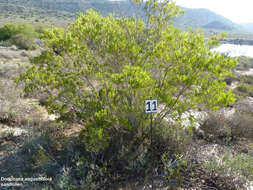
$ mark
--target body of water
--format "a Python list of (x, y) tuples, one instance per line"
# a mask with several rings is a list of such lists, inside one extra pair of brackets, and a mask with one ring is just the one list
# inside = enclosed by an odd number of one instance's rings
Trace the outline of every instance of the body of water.
[(228, 54), (228, 55), (233, 57), (238, 56), (246, 56), (253, 57), (253, 46), (245, 45), (241, 45), (227, 44), (223, 44), (218, 47), (219, 48), (215, 48), (212, 50), (219, 52), (219, 53), (223, 53)]

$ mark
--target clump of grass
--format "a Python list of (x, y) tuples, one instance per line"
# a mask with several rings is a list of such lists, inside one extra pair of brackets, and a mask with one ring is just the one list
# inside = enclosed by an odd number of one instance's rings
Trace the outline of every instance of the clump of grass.
[[(235, 88), (235, 91), (237, 95), (244, 97), (253, 97), (253, 86), (251, 84), (243, 83), (241, 84)], [(251, 82), (250, 80), (249, 82)]]
[[(199, 129), (203, 131), (202, 136), (202, 138), (212, 142), (220, 142), (224, 143), (228, 145), (235, 140), (239, 138), (253, 138), (253, 118), (252, 107), (251, 109), (249, 104), (247, 109), (245, 105), (237, 103), (235, 107), (235, 111), (232, 115), (227, 115), (223, 112), (209, 112), (208, 116), (200, 127), (201, 128)], [(240, 108), (242, 106), (245, 108)]]
[(253, 58), (248, 57), (244, 56), (240, 56), (239, 58), (238, 56), (238, 61), (239, 63), (236, 68), (238, 70), (250, 70), (248, 69), (253, 68)]
[(252, 156), (248, 155), (236, 154), (238, 155), (232, 156), (232, 154), (228, 152), (225, 154), (219, 159), (215, 157), (211, 158), (213, 159), (204, 163), (205, 168), (206, 168), (213, 173), (214, 173), (218, 176), (221, 176), (228, 177), (233, 180), (233, 184), (234, 184), (238, 187), (242, 187), (246, 185), (248, 181), (249, 181), (253, 180), (253, 175), (252, 170), (253, 172), (253, 160)]
[(209, 141), (212, 141), (223, 140), (224, 142), (232, 138), (231, 133), (230, 119), (227, 118), (223, 112), (209, 112), (207, 117), (201, 126), (200, 125), (200, 130), (204, 131), (203, 132), (203, 138)]
[(247, 138), (253, 138), (253, 114), (249, 112), (241, 111), (242, 112), (237, 112), (232, 119), (231, 128), (231, 132), (233, 136)]
[(20, 98), (22, 94), (22, 89), (16, 88), (12, 80), (1, 80), (0, 83), (0, 91), (1, 89), (0, 98), (0, 119), (6, 123), (8, 123), (7, 121), (14, 122), (12, 121), (14, 120), (12, 119), (17, 118), (17, 113), (22, 113), (24, 107), (20, 105), (21, 98)]

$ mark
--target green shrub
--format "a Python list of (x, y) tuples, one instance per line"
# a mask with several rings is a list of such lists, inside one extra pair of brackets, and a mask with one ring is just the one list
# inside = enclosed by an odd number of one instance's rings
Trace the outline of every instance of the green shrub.
[(11, 40), (8, 40), (4, 41), (0, 41), (0, 46), (5, 47), (9, 47), (13, 45), (10, 41)]
[(235, 89), (238, 95), (243, 96), (251, 96), (252, 98), (253, 94), (253, 85), (249, 84), (242, 83), (244, 84), (241, 84)]
[(0, 28), (0, 41), (3, 41), (8, 40), (15, 35), (21, 32), (20, 31), (20, 30), (18, 25), (14, 24), (8, 24), (4, 25), (4, 26)]
[(177, 154), (172, 157), (170, 154), (164, 153), (162, 156), (163, 169), (163, 178), (166, 182), (168, 186), (169, 189), (175, 189), (178, 187), (182, 186), (182, 185), (184, 181), (184, 170), (183, 168), (187, 167), (187, 163), (186, 159), (178, 154)]
[[(121, 134), (128, 134), (132, 139), (141, 137), (141, 130), (146, 127), (148, 121), (147, 117), (143, 112), (144, 106), (143, 102), (150, 97), (157, 97), (165, 107), (155, 119), (159, 123), (170, 113), (174, 114), (181, 113), (199, 104), (215, 109), (218, 105), (227, 104), (235, 99), (231, 91), (226, 91), (226, 83), (217, 78), (229, 75), (228, 66), (232, 68), (237, 64), (233, 59), (211, 53), (202, 35), (191, 32), (184, 33), (168, 25), (166, 30), (158, 25), (152, 30), (147, 30), (143, 21), (132, 19), (119, 19), (112, 16), (104, 17), (91, 10), (84, 14), (80, 14), (74, 24), (66, 30), (58, 29), (47, 30), (42, 36), (48, 51), (30, 60), (33, 66), (19, 78), (26, 82), (26, 92), (36, 91), (48, 93), (49, 97), (45, 105), (49, 111), (59, 114), (61, 120), (72, 122), (76, 121), (85, 120), (86, 125), (83, 136), (87, 146), (98, 150), (106, 148), (107, 142)], [(168, 6), (178, 13), (178, 8), (172, 3), (164, 6)], [(154, 41), (154, 47), (149, 47), (149, 40)], [(199, 52), (200, 47), (202, 52), (196, 57), (194, 51)], [(217, 42), (209, 40), (209, 47)], [(165, 23), (168, 17), (161, 16)], [(161, 37), (162, 42), (154, 40)], [(218, 66), (216, 58), (221, 62)], [(173, 50), (167, 47), (175, 46)], [(200, 88), (191, 88), (194, 86), (200, 86)], [(154, 31), (161, 30), (160, 34)], [(184, 49), (180, 46), (184, 44)], [(172, 65), (167, 64), (172, 61)], [(98, 145), (97, 149), (94, 145)]]
[(247, 93), (248, 91), (248, 87), (247, 89), (248, 86), (244, 84), (242, 84), (236, 88), (239, 92)]
[(52, 140), (49, 136), (45, 134), (40, 134), (42, 135), (37, 135), (33, 137), (30, 136), (30, 137), (25, 140), (25, 143), (22, 149), (22, 153), (25, 160), (25, 161), (29, 163), (29, 167), (26, 167), (25, 170), (27, 172), (36, 174), (36, 172), (42, 171), (49, 175), (55, 174), (56, 170), (59, 166), (57, 166), (57, 163), (55, 159), (52, 159), (55, 157), (51, 153), (53, 149), (51, 144)]
[[(168, 20), (181, 12), (174, 2), (169, 1), (161, 4), (157, 1), (149, 0), (146, 4), (147, 13), (150, 17), (150, 28), (142, 20), (131, 18), (118, 18), (111, 15), (104, 17), (92, 10), (79, 14), (73, 25), (69, 26), (67, 30), (54, 28), (43, 33), (43, 37), (46, 50), (41, 55), (31, 59), (32, 66), (25, 73), (20, 76), (19, 80), (25, 82), (25, 93), (35, 92), (48, 94), (45, 105), (48, 111), (60, 115), (58, 121), (83, 124), (83, 128), (79, 140), (84, 152), (82, 154), (89, 167), (87, 171), (91, 173), (84, 176), (91, 176), (92, 180), (97, 181), (100, 175), (95, 175), (91, 167), (98, 171), (103, 167), (108, 174), (107, 178), (115, 180), (142, 177), (145, 173), (147, 168), (149, 168), (151, 151), (149, 135), (149, 118), (144, 111), (144, 101), (152, 96), (158, 99), (163, 108), (154, 116), (154, 147), (158, 147), (161, 154), (155, 154), (155, 159), (159, 161), (162, 154), (170, 149), (172, 153), (182, 152), (178, 150), (184, 142), (181, 133), (185, 129), (173, 130), (173, 126), (169, 127), (164, 122), (166, 117), (171, 115), (180, 123), (180, 115), (193, 107), (201, 105), (214, 109), (221, 105), (234, 101), (234, 97), (231, 91), (227, 91), (225, 82), (223, 82), (224, 76), (228, 75), (236, 64), (235, 60), (211, 51), (209, 49), (218, 43), (217, 37), (213, 40), (206, 41), (203, 34), (193, 31), (183, 32), (175, 28)], [(149, 15), (151, 10), (162, 14)], [(164, 134), (167, 126), (169, 130)], [(167, 142), (176, 142), (174, 145)], [(171, 137), (169, 131), (173, 132)]]
[(18, 24), (19, 33), (25, 35), (25, 36), (33, 38), (37, 36), (36, 35), (35, 28), (29, 24), (25, 24), (27, 23), (19, 25)]
[(0, 41), (4, 41), (8, 40), (12, 43), (18, 47), (22, 49), (34, 49), (33, 41), (37, 35), (35, 28), (28, 24), (19, 24), (21, 25), (13, 24), (7, 24), (0, 28)]

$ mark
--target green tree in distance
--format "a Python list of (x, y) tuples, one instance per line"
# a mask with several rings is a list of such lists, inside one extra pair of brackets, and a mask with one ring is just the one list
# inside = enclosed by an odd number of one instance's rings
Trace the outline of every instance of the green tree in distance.
[(104, 148), (114, 139), (118, 139), (119, 144), (123, 141), (137, 145), (147, 137), (148, 119), (144, 111), (144, 101), (150, 97), (157, 98), (160, 106), (159, 111), (155, 118), (155, 125), (161, 125), (164, 118), (169, 115), (178, 119), (183, 112), (201, 106), (205, 106), (211, 109), (216, 109), (221, 105), (226, 105), (234, 100), (234, 96), (231, 91), (226, 89), (225, 77), (232, 74), (232, 70), (236, 65), (236, 61), (210, 50), (213, 46), (218, 45), (218, 37), (214, 35), (213, 39), (206, 40), (201, 32), (191, 30), (183, 32), (175, 28), (170, 20), (181, 12), (178, 6), (172, 1), (167, 0), (160, 3), (156, 0), (140, 1), (135, 2), (145, 4), (146, 21), (134, 18), (117, 18), (112, 15), (104, 17), (92, 10), (79, 14), (74, 23), (65, 30), (54, 28), (44, 33), (42, 37), (45, 44), (45, 52), (31, 60), (32, 66), (18, 79), (25, 82), (25, 89), (27, 93), (37, 91), (47, 95), (46, 107), (50, 113), (60, 114), (59, 121), (77, 122), (85, 126), (81, 134), (87, 148), (92, 151), (97, 151)]

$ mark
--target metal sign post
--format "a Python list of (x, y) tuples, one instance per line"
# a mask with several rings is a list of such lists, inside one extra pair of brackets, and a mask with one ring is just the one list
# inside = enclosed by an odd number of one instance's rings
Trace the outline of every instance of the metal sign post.
[(151, 135), (150, 133), (151, 143), (151, 149), (152, 165), (152, 190), (154, 189), (154, 183), (153, 179), (154, 173), (154, 155), (153, 142), (153, 138), (152, 134), (153, 126), (152, 127), (153, 114), (151, 113), (156, 113), (157, 111), (157, 99), (148, 99), (150, 100), (146, 100), (146, 105), (145, 112), (148, 114), (150, 114), (150, 121), (151, 119), (150, 126), (150, 131)]

